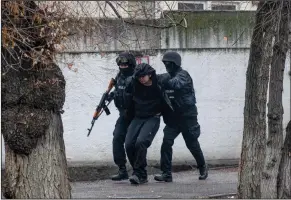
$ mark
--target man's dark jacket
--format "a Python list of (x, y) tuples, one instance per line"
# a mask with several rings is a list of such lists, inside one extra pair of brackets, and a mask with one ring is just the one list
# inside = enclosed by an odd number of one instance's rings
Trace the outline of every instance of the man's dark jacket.
[[(132, 79), (131, 80), (127, 80), (128, 84), (126, 87), (124, 94), (124, 98), (125, 106), (127, 110), (132, 111), (136, 110), (136, 108), (134, 108), (134, 100), (139, 102), (140, 105), (145, 104), (146, 106), (148, 100), (146, 99), (143, 100), (141, 94), (143, 92), (140, 88), (141, 83), (139, 83), (139, 82), (135, 76), (134, 76), (130, 78)], [(153, 84), (157, 84), (158, 93), (156, 92), (155, 91), (155, 95), (157, 95), (157, 99), (161, 100), (159, 111), (160, 110), (162, 115), (171, 111), (173, 111), (173, 106), (172, 108), (171, 102), (166, 94), (164, 89), (162, 86), (162, 81), (166, 79), (168, 75), (166, 74), (160, 75), (156, 75), (154, 71), (152, 78), (153, 80)], [(144, 113), (135, 113), (141, 116), (148, 116), (152, 115), (150, 113), (146, 113), (148, 111), (146, 110), (151, 110), (151, 108), (147, 109), (147, 107), (144, 107), (143, 111)]]

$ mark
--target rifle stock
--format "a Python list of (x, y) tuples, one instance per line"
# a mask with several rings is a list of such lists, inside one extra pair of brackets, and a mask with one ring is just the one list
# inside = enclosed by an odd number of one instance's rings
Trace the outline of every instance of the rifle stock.
[[(93, 118), (91, 122), (91, 126), (92, 127), (88, 128), (88, 132), (89, 131), (87, 136), (88, 138), (90, 134), (94, 125), (95, 121), (100, 117), (104, 110), (107, 116), (111, 114), (108, 108), (108, 106), (111, 102), (113, 100), (108, 101), (108, 96), (110, 91), (111, 91), (115, 84), (115, 79), (111, 78), (110, 82), (109, 83), (108, 87), (105, 92), (104, 92), (100, 101), (93, 115)], [(107, 105), (106, 103), (107, 100)]]

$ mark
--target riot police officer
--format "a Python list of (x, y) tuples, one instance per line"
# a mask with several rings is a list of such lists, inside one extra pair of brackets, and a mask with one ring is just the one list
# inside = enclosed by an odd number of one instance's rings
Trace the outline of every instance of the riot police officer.
[(112, 181), (118, 181), (128, 179), (128, 175), (126, 167), (126, 157), (124, 145), (127, 129), (133, 117), (130, 111), (125, 109), (124, 104), (124, 98), (123, 98), (125, 86), (132, 75), (133, 75), (136, 64), (135, 57), (131, 53), (127, 52), (121, 52), (116, 60), (116, 62), (119, 67), (119, 72), (116, 79), (115, 90), (109, 94), (109, 100), (114, 99), (115, 106), (116, 106), (119, 112), (119, 117), (116, 122), (115, 128), (113, 134), (113, 157), (115, 164), (119, 167), (119, 171), (116, 175), (112, 176)]
[(188, 148), (195, 159), (200, 173), (199, 180), (203, 180), (207, 178), (208, 174), (208, 170), (205, 161), (204, 156), (199, 143), (198, 138), (200, 135), (200, 126), (197, 119), (198, 114), (196, 104), (196, 100), (193, 83), (192, 79), (188, 72), (181, 68), (181, 56), (175, 52), (168, 52), (164, 54), (162, 61), (171, 77), (163, 81), (163, 85), (172, 104), (174, 112), (169, 112), (162, 116), (166, 125), (163, 131), (164, 132), (164, 136), (161, 148), (161, 168), (162, 174), (154, 177), (156, 181), (172, 182), (172, 175), (171, 171), (172, 165), (172, 148), (175, 138), (181, 133)]

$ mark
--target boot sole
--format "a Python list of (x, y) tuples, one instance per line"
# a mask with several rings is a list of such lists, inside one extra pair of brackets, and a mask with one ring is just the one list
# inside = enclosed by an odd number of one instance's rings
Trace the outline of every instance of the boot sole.
[(207, 179), (208, 175), (208, 174), (204, 177), (199, 177), (199, 180), (203, 180)]
[(144, 184), (148, 182), (148, 180), (140, 182), (136, 182), (138, 181), (131, 179), (129, 180), (131, 184), (135, 185)]
[(141, 183), (136, 181), (136, 180), (131, 179), (129, 180), (131, 184), (136, 185), (140, 184)]
[(119, 181), (128, 180), (128, 178), (124, 178), (120, 179), (110, 179), (113, 181)]
[(154, 176), (154, 180), (158, 181), (159, 182), (173, 182), (173, 180), (171, 179), (164, 179), (162, 180), (155, 177)]
[(143, 184), (148, 183), (148, 180), (144, 180), (146, 181), (142, 181), (138, 184)]
[(173, 180), (162, 180), (156, 179), (154, 178), (155, 181), (162, 182), (173, 182)]

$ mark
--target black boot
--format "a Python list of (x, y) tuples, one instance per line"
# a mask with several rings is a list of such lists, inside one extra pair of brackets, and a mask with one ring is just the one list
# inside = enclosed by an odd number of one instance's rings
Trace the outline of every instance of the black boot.
[(111, 177), (112, 180), (115, 181), (119, 181), (128, 179), (128, 174), (125, 166), (123, 166), (119, 168), (118, 174)]
[(207, 165), (203, 165), (205, 166), (199, 167), (199, 174), (200, 172), (199, 180), (205, 180), (208, 176), (208, 169)]
[(129, 182), (130, 180), (131, 184), (135, 184), (135, 185), (147, 183), (148, 181), (147, 177), (139, 177), (136, 175), (131, 175), (133, 176), (129, 177)]
[(172, 177), (171, 173), (161, 173), (163, 174), (154, 176), (154, 180), (161, 182), (163, 181), (166, 182), (172, 182), (173, 180), (172, 181)]

